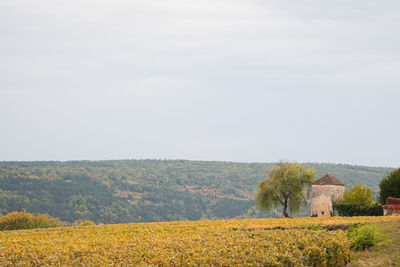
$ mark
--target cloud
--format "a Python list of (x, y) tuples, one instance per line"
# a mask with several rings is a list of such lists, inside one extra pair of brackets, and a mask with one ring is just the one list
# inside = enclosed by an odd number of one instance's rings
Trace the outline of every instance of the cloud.
[(301, 161), (325, 161), (394, 166), (400, 163), (394, 155), (400, 146), (396, 137), (400, 130), (394, 123), (400, 110), (394, 102), (399, 96), (400, 37), (397, 33), (400, 22), (399, 2), (395, 1), (336, 1), (332, 2), (309, 0), (295, 1), (186, 1), (175, 0), (123, 1), (73, 1), (55, 0), (51, 1), (5, 0), (0, 3), (0, 108), (3, 131), (0, 143), (0, 159), (47, 159), (157, 157), (251, 161), (275, 161), (282, 158)]

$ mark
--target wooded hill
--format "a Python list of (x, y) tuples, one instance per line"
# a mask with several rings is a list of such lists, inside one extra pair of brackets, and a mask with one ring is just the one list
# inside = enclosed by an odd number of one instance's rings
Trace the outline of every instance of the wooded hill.
[[(273, 163), (246, 163), (176, 160), (114, 160), (116, 161), (22, 162), (0, 162), (0, 216), (12, 211), (26, 211), (32, 213), (46, 213), (67, 222), (73, 222), (80, 219), (88, 219), (98, 223), (116, 223), (154, 221), (189, 220), (228, 218), (249, 218), (278, 216), (274, 213), (266, 214), (256, 208), (253, 199), (259, 182), (266, 177), (265, 171), (271, 167)], [(327, 173), (331, 173), (346, 184), (348, 189), (358, 182), (368, 186), (377, 194), (379, 181), (390, 168), (367, 167), (338, 164), (323, 164), (311, 163), (304, 165), (317, 171), (317, 178)], [(303, 212), (308, 215), (306, 208)]]

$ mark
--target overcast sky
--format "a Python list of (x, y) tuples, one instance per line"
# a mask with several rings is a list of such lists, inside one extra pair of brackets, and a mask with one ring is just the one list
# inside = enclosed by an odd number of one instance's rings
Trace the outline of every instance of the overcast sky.
[(400, 167), (400, 1), (344, 0), (255, 1), (251, 0), (125, 0), (0, 0), (0, 160), (53, 160), (154, 158), (265, 162), (284, 160), (303, 162), (325, 162)]

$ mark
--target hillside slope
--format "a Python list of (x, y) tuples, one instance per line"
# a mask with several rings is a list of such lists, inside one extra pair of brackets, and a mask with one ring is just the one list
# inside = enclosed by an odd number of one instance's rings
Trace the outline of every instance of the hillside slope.
[[(0, 162), (0, 215), (15, 210), (25, 210), (32, 213), (48, 213), (70, 223), (81, 218), (104, 223), (211, 219), (224, 218), (249, 218), (271, 216), (277, 216), (273, 213), (266, 214), (255, 208), (253, 198), (259, 182), (265, 177), (265, 172), (274, 164), (270, 163), (245, 163), (177, 160), (118, 160), (114, 161), (81, 161), (59, 162)], [(350, 187), (356, 183), (362, 183), (373, 188), (377, 192), (377, 186), (382, 177), (390, 168), (367, 167), (338, 164), (323, 164), (311, 163), (306, 166), (317, 170), (317, 178), (330, 172)]]

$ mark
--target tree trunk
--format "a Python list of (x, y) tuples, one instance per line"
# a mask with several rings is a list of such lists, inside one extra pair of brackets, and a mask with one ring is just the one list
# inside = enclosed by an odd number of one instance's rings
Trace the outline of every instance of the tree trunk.
[(284, 214), (285, 218), (289, 218), (290, 217), (288, 213), (287, 214), (288, 203), (288, 199), (285, 199), (285, 200), (283, 204), (283, 216)]

